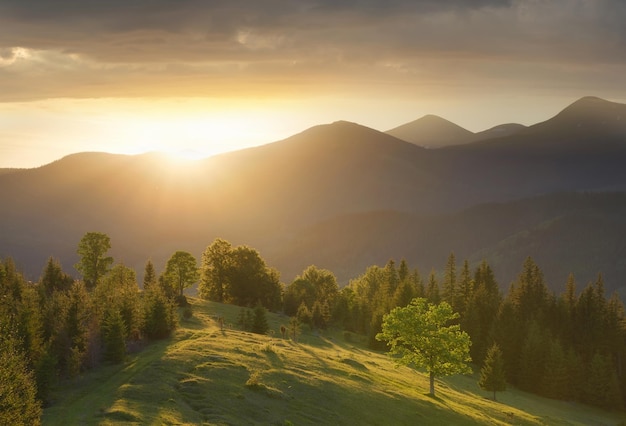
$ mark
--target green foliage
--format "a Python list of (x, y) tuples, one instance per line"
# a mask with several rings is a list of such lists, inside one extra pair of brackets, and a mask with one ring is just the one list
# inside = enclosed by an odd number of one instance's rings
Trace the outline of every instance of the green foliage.
[(143, 287), (144, 291), (154, 287), (158, 284), (157, 277), (154, 265), (150, 259), (146, 263), (144, 270)]
[(307, 326), (312, 327), (313, 323), (313, 318), (312, 314), (309, 309), (304, 302), (302, 302), (298, 309), (297, 314), (296, 312), (296, 317), (299, 323), (302, 324), (309, 325)]
[(496, 400), (496, 392), (506, 390), (506, 381), (504, 364), (501, 351), (498, 345), (494, 343), (489, 349), (482, 368), (480, 372), (479, 386), (484, 390), (493, 392), (493, 399)]
[(622, 408), (623, 404), (618, 378), (615, 370), (609, 358), (601, 354), (596, 352), (591, 361), (588, 371), (588, 379), (586, 388), (584, 390), (584, 401), (590, 404), (600, 406), (606, 408)]
[(37, 397), (37, 385), (32, 372), (28, 368), (25, 355), (19, 348), (20, 344), (11, 331), (9, 326), (0, 316), (0, 424), (7, 425), (21, 425), (28, 426), (41, 424), (41, 404)]
[(137, 339), (141, 325), (140, 301), (139, 290), (136, 278), (136, 274), (134, 270), (119, 263), (113, 267), (102, 279), (93, 292), (93, 296), (98, 310), (105, 313), (114, 310), (118, 310), (122, 316), (126, 328), (125, 338), (130, 338)]
[(413, 365), (419, 368), (425, 368), (430, 375), (430, 393), (434, 396), (434, 378), (449, 375), (470, 373), (471, 369), (468, 364), (471, 360), (469, 353), (471, 342), (468, 334), (460, 330), (459, 325), (449, 325), (450, 322), (458, 318), (459, 314), (453, 312), (451, 307), (446, 301), (436, 305), (429, 303), (425, 298), (416, 298), (405, 308), (395, 308), (388, 314), (383, 317), (382, 332), (377, 335), (377, 339), (388, 343), (391, 355), (398, 355), (397, 362), (406, 365)]
[(127, 336), (126, 325), (122, 316), (122, 315), (118, 309), (111, 309), (106, 312), (103, 322), (103, 339), (105, 359), (113, 363), (120, 363), (124, 360), (126, 353), (126, 334)]
[[(300, 305), (304, 303), (309, 310), (314, 314), (316, 302), (318, 305), (318, 317), (313, 321), (315, 326), (320, 328), (324, 328), (328, 326), (331, 319), (329, 314), (336, 303), (339, 295), (339, 288), (335, 277), (333, 273), (327, 270), (311, 265), (304, 270), (300, 276), (296, 277), (292, 283), (286, 288), (284, 298), (284, 310), (286, 314), (291, 316), (296, 315)], [(327, 315), (322, 314), (324, 309), (328, 311)]]
[(297, 342), (297, 339), (301, 331), (300, 324), (300, 323), (297, 317), (291, 317), (289, 321), (288, 328), (288, 333), (291, 337), (294, 342)]
[(82, 273), (85, 283), (88, 289), (94, 288), (101, 277), (105, 275), (113, 263), (113, 258), (106, 255), (111, 246), (109, 236), (103, 233), (97, 232), (88, 232), (82, 238), (78, 246), (77, 252), (80, 257), (79, 261), (75, 266), (76, 270)]
[(251, 326), (251, 332), (259, 334), (265, 334), (269, 331), (269, 326), (267, 318), (267, 312), (265, 308), (259, 303), (254, 309), (253, 316), (253, 320)]
[(247, 246), (232, 247), (230, 243), (222, 239), (216, 239), (204, 252), (202, 256), (201, 279), (199, 290), (201, 297), (220, 302), (232, 303), (241, 306), (254, 306), (258, 301), (269, 310), (278, 310), (283, 302), (281, 298), (282, 290), (278, 271), (266, 266), (265, 262), (257, 251)]
[(43, 293), (42, 297), (50, 297), (55, 292), (61, 292), (68, 291), (74, 281), (71, 276), (63, 272), (62, 268), (59, 261), (51, 257), (50, 257), (43, 272), (42, 276), (39, 281), (40, 289)]
[(218, 238), (206, 248), (202, 255), (201, 274), (201, 281), (199, 285), (199, 291), (202, 298), (219, 302), (229, 302), (229, 272), (231, 268), (231, 260), (232, 246), (228, 241)]
[(148, 339), (162, 339), (169, 336), (176, 326), (176, 314), (175, 307), (171, 300), (165, 295), (158, 286), (145, 292), (143, 300), (143, 313), (142, 332)]
[(164, 274), (164, 280), (168, 286), (172, 288), (179, 297), (182, 298), (184, 289), (192, 286), (200, 277), (199, 271), (195, 257), (191, 254), (185, 251), (176, 251), (169, 259), (167, 262)]

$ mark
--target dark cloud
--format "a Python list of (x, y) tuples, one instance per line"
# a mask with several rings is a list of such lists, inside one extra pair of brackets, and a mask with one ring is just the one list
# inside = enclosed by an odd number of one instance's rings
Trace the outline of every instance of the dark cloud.
[(626, 2), (619, 0), (335, 0), (150, 0), (1, 0), (0, 5), (0, 87), (12, 93), (52, 81), (61, 93), (64, 82), (76, 84), (69, 91), (98, 91), (103, 87), (129, 94), (128, 85), (142, 85), (141, 75), (145, 75), (144, 84), (172, 84), (186, 78), (197, 84), (255, 82), (275, 85), (294, 84), (298, 87), (317, 81), (364, 83), (398, 81), (408, 84), (470, 84), (490, 79), (524, 86), (543, 75), (545, 84), (558, 83), (560, 74), (567, 74), (574, 84), (596, 71), (600, 80), (605, 67), (612, 82), (626, 65)]

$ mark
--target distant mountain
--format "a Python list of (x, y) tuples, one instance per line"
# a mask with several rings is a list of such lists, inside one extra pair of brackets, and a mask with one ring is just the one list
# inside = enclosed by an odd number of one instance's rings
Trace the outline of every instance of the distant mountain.
[(439, 148), (443, 146), (464, 144), (474, 140), (474, 133), (459, 126), (445, 119), (435, 115), (426, 115), (424, 117), (389, 130), (384, 132), (399, 139), (427, 148)]
[(431, 149), (457, 145), (461, 145), (482, 140), (504, 137), (512, 135), (526, 128), (526, 126), (515, 123), (502, 124), (480, 132), (474, 133), (436, 115), (427, 115), (419, 119), (387, 131), (385, 133), (419, 146)]
[[(450, 250), (476, 261), (483, 257), (495, 262), (501, 284), (508, 284), (520, 258), (536, 253), (540, 260), (559, 259), (553, 270), (586, 268), (580, 275), (585, 279), (599, 268), (607, 272), (607, 288), (623, 285), (616, 274), (622, 266), (617, 259), (621, 229), (621, 201), (602, 202), (590, 217), (588, 207), (574, 207), (571, 200), (551, 194), (573, 192), (626, 191), (626, 106), (592, 98), (582, 98), (548, 121), (524, 128), (514, 125), (503, 129), (504, 136), (430, 150), (363, 126), (343, 121), (313, 127), (282, 141), (189, 163), (182, 167), (155, 154), (132, 156), (86, 153), (69, 156), (43, 167), (0, 174), (0, 257), (12, 256), (31, 279), (37, 279), (48, 256), (57, 256), (69, 272), (77, 260), (76, 245), (84, 233), (96, 230), (111, 235), (113, 257), (140, 271), (149, 257), (159, 266), (176, 250), (187, 250), (198, 256), (217, 237), (257, 248), (270, 264), (282, 271), (286, 282), (312, 262), (333, 270), (343, 281), (362, 272), (365, 265), (405, 256), (426, 271), (444, 261)], [(557, 244), (541, 238), (553, 234)], [(582, 198), (585, 206), (594, 198)], [(606, 245), (592, 235), (603, 236)], [(588, 262), (581, 262), (587, 252)], [(557, 241), (568, 241), (567, 247)]]
[(375, 212), (338, 217), (316, 224), (294, 236), (292, 241), (283, 245), (271, 260), (286, 267), (282, 271), (288, 276), (293, 276), (310, 264), (322, 265), (335, 272), (342, 283), (355, 276), (355, 270), (362, 274), (367, 267), (374, 264), (382, 266), (390, 259), (403, 259), (420, 270), (422, 278), (426, 279), (432, 268), (443, 270), (448, 255), (453, 251), (459, 263), (466, 258), (474, 267), (485, 259), (491, 265), (500, 284), (505, 289), (516, 278), (526, 257), (531, 256), (543, 270), (548, 285), (556, 291), (562, 290), (569, 274), (574, 273), (580, 289), (602, 272), (609, 291), (618, 289), (626, 296), (623, 278), (626, 272), (626, 193), (560, 193), (503, 203), (482, 204), (459, 212), (434, 216), (395, 212)]
[(477, 141), (503, 137), (510, 136), (517, 133), (526, 128), (524, 125), (516, 123), (508, 123), (502, 124), (474, 134), (472, 141)]

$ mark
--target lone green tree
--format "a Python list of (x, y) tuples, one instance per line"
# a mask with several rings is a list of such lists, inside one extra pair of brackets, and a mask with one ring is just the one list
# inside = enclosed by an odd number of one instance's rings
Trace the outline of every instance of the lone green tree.
[(167, 262), (164, 274), (164, 276), (169, 285), (178, 291), (178, 296), (182, 301), (184, 289), (192, 286), (199, 278), (199, 271), (195, 257), (190, 253), (183, 251), (176, 251)]
[(383, 317), (382, 332), (377, 334), (376, 339), (387, 342), (390, 347), (389, 355), (399, 355), (395, 362), (404, 365), (412, 365), (419, 368), (424, 368), (429, 375), (430, 381), (430, 395), (435, 397), (435, 377), (471, 373), (471, 369), (468, 364), (471, 360), (469, 353), (471, 343), (469, 335), (461, 330), (458, 324), (450, 325), (450, 322), (458, 318), (459, 314), (454, 312), (448, 303), (433, 304), (422, 298), (414, 298), (408, 306), (395, 308)]
[(94, 288), (100, 278), (106, 274), (113, 263), (113, 258), (105, 255), (111, 247), (109, 236), (103, 233), (97, 232), (89, 232), (84, 235), (79, 243), (77, 251), (80, 257), (80, 261), (75, 266), (76, 270), (82, 274), (85, 284), (88, 289)]
[(495, 342), (488, 350), (480, 375), (479, 386), (484, 390), (493, 392), (493, 399), (496, 400), (496, 392), (506, 390), (506, 382), (504, 365), (502, 353), (498, 345)]

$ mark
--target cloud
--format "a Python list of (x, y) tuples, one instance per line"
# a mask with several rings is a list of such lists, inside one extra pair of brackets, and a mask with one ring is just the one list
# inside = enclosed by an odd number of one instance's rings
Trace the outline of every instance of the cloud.
[[(322, 86), (327, 88), (381, 84), (387, 88), (401, 83), (414, 87), (429, 85), (468, 86), (481, 84), (526, 86), (537, 80), (548, 86), (566, 80), (572, 85), (585, 83), (595, 69), (596, 77), (608, 72), (606, 81), (624, 83), (619, 76), (626, 63), (626, 2), (619, 0), (351, 0), (264, 1), (248, 0), (132, 0), (56, 0), (3, 0), (0, 5), (0, 99), (9, 99), (48, 96), (99, 96), (103, 93), (134, 96), (154, 96), (168, 92), (207, 94), (238, 91), (254, 93), (315, 91)], [(14, 52), (30, 52), (28, 59)]]

